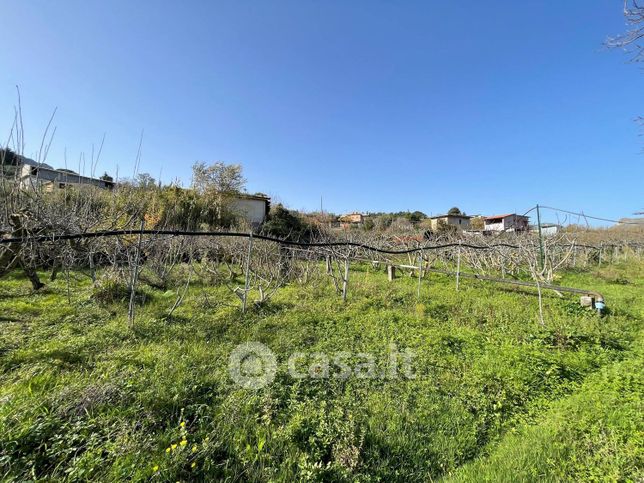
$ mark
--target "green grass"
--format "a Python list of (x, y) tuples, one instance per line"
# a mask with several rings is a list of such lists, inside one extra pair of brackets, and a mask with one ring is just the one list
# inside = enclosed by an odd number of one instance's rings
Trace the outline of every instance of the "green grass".
[[(163, 292), (144, 285), (139, 288), (146, 301), (138, 306), (134, 330), (128, 329), (126, 300), (103, 305), (95, 301), (90, 280), (77, 272), (70, 275), (70, 300), (64, 275), (36, 294), (19, 273), (0, 281), (0, 475), (7, 480), (51, 479), (82, 480), (207, 480), (428, 481), (442, 479), (462, 481), (606, 480), (635, 481), (644, 477), (642, 466), (643, 359), (642, 342), (644, 263), (633, 261), (562, 275), (560, 284), (594, 289), (604, 293), (611, 312), (602, 318), (580, 307), (575, 297), (544, 297), (545, 327), (539, 323), (537, 299), (534, 294), (506, 289), (490, 283), (464, 280), (456, 293), (453, 279), (433, 274), (423, 282), (420, 302), (416, 297), (416, 278), (404, 276), (389, 284), (384, 273), (365, 266), (352, 268), (347, 305), (334, 293), (329, 279), (285, 287), (264, 307), (240, 314), (239, 301), (224, 288), (193, 283), (183, 303), (169, 319), (166, 315), (181, 288)], [(374, 353), (379, 370), (384, 367), (390, 342), (414, 352), (415, 379), (296, 379), (287, 374), (286, 361), (294, 351)], [(228, 358), (235, 345), (248, 341), (264, 342), (277, 356), (278, 370), (274, 383), (257, 391), (241, 389), (228, 376)]]

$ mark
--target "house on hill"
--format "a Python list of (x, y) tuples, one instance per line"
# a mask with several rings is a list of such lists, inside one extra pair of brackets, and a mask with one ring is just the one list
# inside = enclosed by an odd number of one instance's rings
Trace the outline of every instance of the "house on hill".
[(514, 232), (527, 231), (529, 228), (529, 218), (528, 216), (513, 214), (505, 214), (501, 215), (489, 216), (485, 218), (485, 222), (484, 231), (509, 231)]
[(52, 191), (69, 187), (93, 186), (98, 188), (111, 190), (114, 186), (114, 182), (110, 180), (91, 177), (81, 175), (71, 170), (63, 169), (55, 169), (41, 165), (37, 166), (24, 165), (21, 171), (20, 182), (21, 188), (32, 188), (36, 186), (40, 186), (46, 191)]
[(47, 191), (52, 191), (69, 187), (92, 186), (104, 189), (113, 189), (114, 184), (113, 180), (92, 177), (81, 175), (71, 170), (61, 168), (56, 169), (44, 163), (38, 163), (28, 158), (19, 155), (20, 164), (17, 168), (21, 188), (26, 189), (32, 189), (39, 187)]
[(470, 222), (471, 216), (466, 215), (462, 214), (444, 214), (430, 217), (431, 229), (433, 231), (438, 231), (441, 226), (445, 226), (454, 227), (459, 230), (468, 230), (470, 227)]
[(0, 178), (10, 179), (18, 182), (20, 188), (27, 190), (34, 189), (41, 189), (45, 191), (52, 191), (69, 187), (92, 186), (104, 189), (111, 189), (115, 186), (113, 180), (108, 176), (97, 178), (81, 175), (71, 170), (62, 168), (56, 169), (49, 165), (6, 150), (0, 149), (0, 158), (2, 162), (0, 169)]
[(358, 226), (363, 225), (366, 217), (362, 213), (354, 212), (348, 214), (342, 215), (338, 218), (341, 228), (349, 228), (353, 226)]

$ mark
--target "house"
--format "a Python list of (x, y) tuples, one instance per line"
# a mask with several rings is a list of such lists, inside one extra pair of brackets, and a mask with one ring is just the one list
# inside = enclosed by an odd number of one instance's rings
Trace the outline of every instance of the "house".
[(58, 189), (63, 189), (69, 186), (93, 186), (104, 189), (112, 189), (115, 183), (110, 179), (106, 179), (96, 178), (80, 175), (71, 170), (65, 169), (56, 169), (49, 165), (44, 163), (39, 163), (23, 156), (17, 155), (17, 163), (12, 171), (13, 175), (18, 177), (18, 181), (21, 188), (26, 189), (35, 189), (37, 187), (46, 191), (52, 191)]
[(243, 193), (239, 193), (232, 196), (229, 206), (234, 214), (246, 220), (249, 224), (255, 228), (259, 226), (267, 219), (270, 209), (270, 198), (264, 195), (259, 194), (253, 195)]
[(430, 217), (431, 229), (433, 231), (439, 231), (443, 227), (454, 227), (459, 230), (466, 230), (470, 228), (470, 222), (471, 216), (466, 215), (462, 214), (444, 214)]
[(365, 218), (363, 214), (357, 212), (353, 212), (348, 214), (342, 215), (338, 218), (341, 228), (349, 228), (353, 226), (359, 226), (364, 224)]
[(505, 214), (501, 215), (489, 216), (485, 218), (485, 222), (484, 231), (509, 231), (513, 232), (526, 231), (529, 229), (529, 217), (523, 215), (511, 214)]

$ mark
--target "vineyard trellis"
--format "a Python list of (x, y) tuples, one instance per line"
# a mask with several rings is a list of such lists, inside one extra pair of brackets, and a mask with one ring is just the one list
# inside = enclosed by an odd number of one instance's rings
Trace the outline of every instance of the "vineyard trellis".
[[(53, 281), (62, 271), (67, 279), (67, 294), (70, 301), (70, 271), (77, 270), (88, 275), (95, 285), (107, 280), (126, 285), (130, 325), (134, 319), (138, 284), (142, 282), (160, 289), (167, 289), (174, 284), (176, 272), (187, 267), (187, 275), (168, 314), (172, 314), (182, 302), (193, 279), (197, 277), (223, 285), (239, 299), (242, 310), (248, 309), (250, 293), (257, 294), (253, 304), (263, 305), (282, 287), (292, 281), (306, 283), (317, 275), (329, 276), (337, 293), (346, 301), (348, 297), (352, 262), (387, 266), (391, 280), (397, 267), (418, 276), (417, 297), (424, 277), (433, 272), (456, 277), (457, 290), (465, 278), (536, 287), (541, 307), (541, 289), (567, 291), (553, 284), (556, 272), (570, 268), (600, 266), (622, 257), (641, 256), (642, 230), (628, 234), (618, 231), (595, 233), (566, 232), (548, 237), (536, 237), (531, 233), (498, 233), (491, 237), (470, 238), (458, 233), (441, 234), (438, 239), (425, 239), (420, 232), (379, 232), (355, 231), (339, 234), (321, 229), (306, 240), (275, 237), (263, 232), (255, 233), (242, 226), (239, 231), (207, 231), (223, 224), (220, 202), (222, 191), (205, 200), (179, 186), (140, 186), (116, 181), (114, 190), (108, 192), (85, 186), (46, 191), (37, 176), (28, 176), (28, 187), (21, 177), (18, 160), (26, 149), (19, 89), (14, 120), (5, 146), (0, 153), (0, 276), (22, 269), (36, 291), (44, 286), (38, 272), (47, 269)], [(614, 220), (537, 204), (523, 215), (535, 210), (550, 210), (571, 218), (557, 223), (574, 222), (589, 227), (588, 219), (613, 222), (619, 225), (638, 225), (632, 221)], [(35, 167), (45, 163), (55, 130), (49, 135), (53, 114), (42, 136)], [(103, 146), (101, 141), (100, 149), (87, 160), (93, 177)], [(603, 301), (603, 297), (589, 289), (569, 288), (572, 293), (588, 293)], [(137, 176), (141, 153), (140, 139), (133, 176)], [(83, 153), (79, 160), (79, 172), (86, 161)], [(237, 283), (243, 275), (243, 286)]]
[[(247, 310), (250, 292), (258, 294), (253, 305), (263, 305), (283, 286), (296, 279), (305, 284), (314, 274), (323, 272), (331, 279), (337, 293), (346, 302), (348, 295), (351, 262), (370, 263), (375, 267), (384, 266), (406, 270), (418, 277), (418, 298), (423, 277), (432, 272), (455, 277), (457, 291), (463, 278), (537, 288), (541, 305), (541, 290), (590, 295), (603, 308), (604, 296), (592, 289), (557, 286), (552, 283), (556, 272), (566, 268), (611, 262), (620, 257), (640, 256), (642, 244), (631, 242), (592, 245), (581, 243), (564, 236), (542, 238), (545, 260), (540, 262), (540, 241), (529, 234), (508, 235), (504, 241), (479, 239), (475, 243), (456, 235), (435, 241), (362, 233), (343, 240), (323, 234), (311, 242), (287, 240), (260, 233), (233, 231), (199, 231), (143, 229), (143, 220), (139, 229), (111, 230), (56, 234), (30, 234), (25, 230), (0, 240), (0, 257), (19, 261), (8, 266), (24, 268), (28, 276), (38, 267), (50, 267), (53, 279), (63, 269), (67, 275), (71, 269), (89, 269), (89, 275), (96, 284), (96, 266), (110, 267), (110, 275), (128, 281), (129, 301), (128, 312), (130, 324), (133, 323), (136, 292), (140, 275), (146, 283), (159, 288), (167, 288), (172, 272), (184, 262), (189, 268), (187, 281), (168, 313), (172, 314), (181, 303), (193, 276), (209, 279), (214, 283), (221, 283), (239, 298), (242, 311)], [(235, 280), (243, 275), (244, 284), (240, 287)], [(144, 277), (140, 270), (144, 264), (148, 270)]]

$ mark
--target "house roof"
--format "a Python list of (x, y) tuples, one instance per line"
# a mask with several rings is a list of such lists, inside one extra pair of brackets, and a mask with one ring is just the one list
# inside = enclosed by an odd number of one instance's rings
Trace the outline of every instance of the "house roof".
[(517, 215), (516, 213), (512, 213), (510, 214), (505, 214), (490, 216), (485, 217), (485, 220), (489, 220), (494, 219), (504, 218), (512, 216), (515, 216), (525, 218), (530, 218), (524, 215)]
[[(45, 164), (38, 164), (34, 165), (30, 164), (29, 165), (37, 168), (38, 172), (47, 172), (52, 173), (56, 176), (55, 179), (56, 182), (69, 182), (70, 179), (77, 179), (79, 183), (77, 184), (81, 184), (82, 180), (98, 181), (103, 183), (107, 186), (114, 186), (115, 182), (111, 181), (79, 174), (69, 169), (57, 169)], [(54, 181), (53, 178), (47, 181)]]
[(234, 197), (240, 199), (255, 200), (266, 201), (270, 201), (270, 197), (266, 196), (258, 195), (254, 195), (243, 193), (238, 193), (234, 195)]
[(440, 218), (451, 217), (464, 218), (468, 219), (472, 218), (471, 216), (462, 214), (441, 214), (443, 215), (439, 215), (431, 216), (430, 219), (435, 219)]
[(20, 164), (27, 165), (37, 167), (42, 167), (42, 168), (54, 170), (55, 169), (51, 166), (45, 163), (39, 163), (34, 160), (21, 155), (17, 155), (18, 160), (19, 159)]

